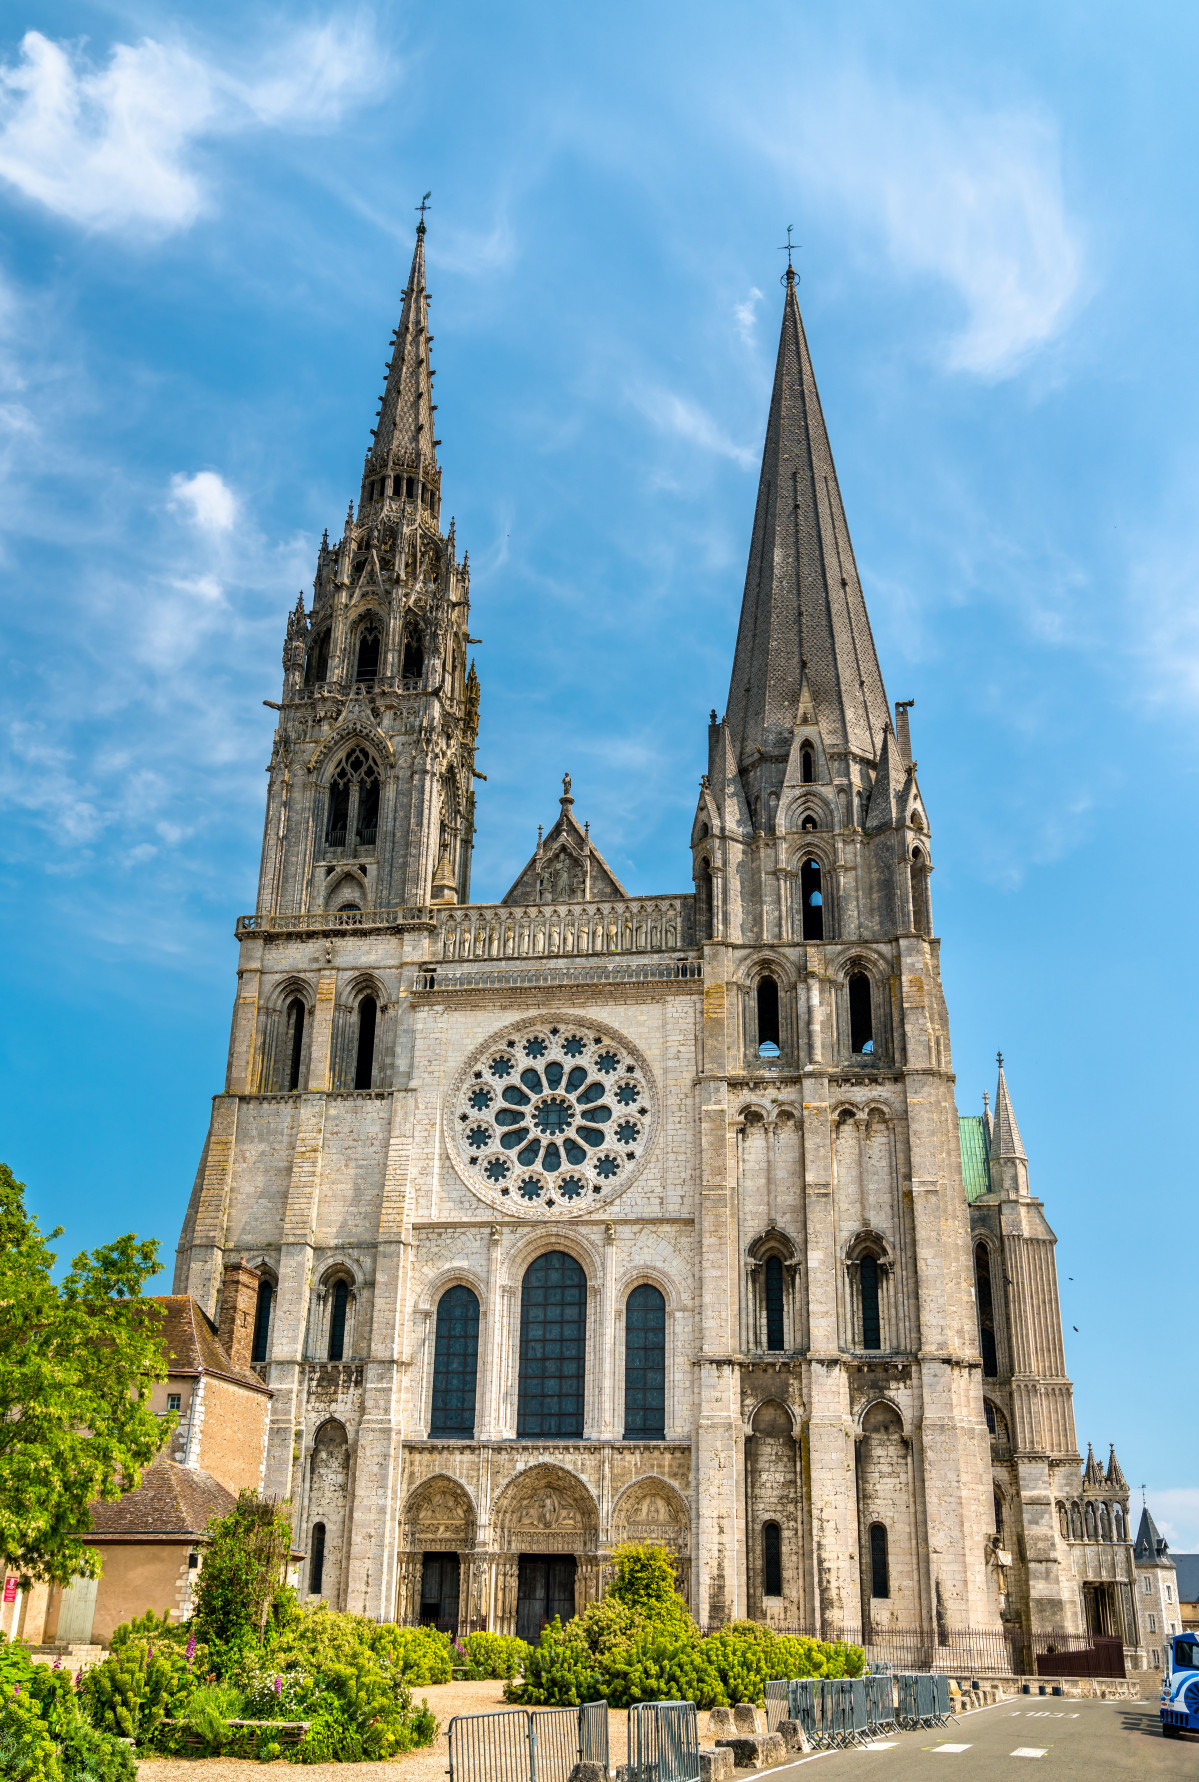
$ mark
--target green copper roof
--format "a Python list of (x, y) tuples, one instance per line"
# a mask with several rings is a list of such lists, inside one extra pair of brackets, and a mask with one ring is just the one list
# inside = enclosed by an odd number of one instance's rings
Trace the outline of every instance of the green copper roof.
[(984, 1119), (980, 1116), (959, 1116), (959, 1130), (963, 1177), (967, 1201), (971, 1203), (991, 1191), (988, 1138)]

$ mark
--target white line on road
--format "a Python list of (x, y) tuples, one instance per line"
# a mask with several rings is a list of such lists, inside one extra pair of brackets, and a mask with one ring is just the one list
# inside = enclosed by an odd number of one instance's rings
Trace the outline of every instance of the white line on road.
[(1034, 1758), (1039, 1758), (1044, 1756), (1048, 1748), (1042, 1748), (1020, 1747), (1010, 1753), (1011, 1757)]
[(945, 1743), (933, 1748), (934, 1751), (942, 1753), (959, 1753), (964, 1752), (972, 1748), (970, 1744), (950, 1743)]

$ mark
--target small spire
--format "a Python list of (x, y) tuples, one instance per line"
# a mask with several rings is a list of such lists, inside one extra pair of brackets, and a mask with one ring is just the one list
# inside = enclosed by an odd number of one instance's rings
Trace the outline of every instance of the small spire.
[(329, 547), (328, 532), (327, 526), (323, 531), (322, 544), (322, 550), (328, 550)]
[(1126, 1491), (1128, 1487), (1115, 1453), (1114, 1444), (1109, 1444), (1109, 1460), (1106, 1471), (1106, 1482), (1117, 1490)]
[(368, 486), (394, 465), (419, 470), (426, 485), (436, 480), (432, 374), (429, 362), (428, 301), (425, 272), (426, 194), (417, 208), (421, 213), (412, 262), (374, 437), (374, 443), (364, 467), (363, 500), (367, 499)]
[(1019, 1195), (1028, 1195), (1028, 1161), (1017, 1123), (1006, 1079), (1002, 1052), (997, 1052), (998, 1073), (991, 1155), (992, 1183), (995, 1190), (1006, 1189)]
[(343, 536), (349, 536), (352, 531), (354, 508), (352, 499), (348, 505), (344, 532)]

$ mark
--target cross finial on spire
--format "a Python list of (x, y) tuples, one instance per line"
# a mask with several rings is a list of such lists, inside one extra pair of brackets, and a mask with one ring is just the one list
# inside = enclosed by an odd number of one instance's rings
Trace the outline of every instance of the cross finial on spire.
[(996, 1055), (998, 1067), (1002, 1070), (1004, 1062), (1002, 1051), (997, 1051)]
[(984, 1089), (982, 1096), (985, 1110), (989, 1108), (989, 1093)]
[(418, 231), (423, 234), (426, 228), (425, 221), (425, 214), (427, 209), (431, 208), (428, 201), (431, 196), (431, 189), (424, 194), (420, 203), (416, 208), (420, 214), (420, 221), (418, 225)]
[(793, 225), (787, 225), (788, 242), (777, 250), (784, 251), (788, 254), (788, 268), (784, 276), (789, 285), (794, 282), (797, 276), (793, 268), (792, 257), (793, 251), (803, 244), (794, 244), (791, 240)]

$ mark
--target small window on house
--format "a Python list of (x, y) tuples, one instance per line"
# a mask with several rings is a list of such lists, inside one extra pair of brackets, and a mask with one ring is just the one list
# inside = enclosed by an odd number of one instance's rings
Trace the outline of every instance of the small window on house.
[(871, 1572), (871, 1595), (875, 1598), (890, 1598), (887, 1532), (885, 1526), (880, 1523), (873, 1523), (869, 1531)]
[(199, 1554), (193, 1550), (188, 1556), (188, 1569), (197, 1569), (199, 1566)]
[(803, 861), (800, 871), (800, 890), (802, 914), (802, 939), (807, 940), (824, 940), (824, 926), (821, 866), (817, 860), (809, 858)]
[(859, 1266), (859, 1274), (863, 1348), (869, 1350), (881, 1350), (881, 1329), (879, 1287), (879, 1268), (877, 1258), (869, 1255), (862, 1257)]
[(849, 976), (848, 986), (851, 1044), (851, 1051), (856, 1054), (874, 1054), (871, 981), (864, 972), (855, 972)]
[(764, 1296), (766, 1320), (766, 1347), (768, 1351), (782, 1352), (785, 1346), (784, 1323), (784, 1273), (782, 1259), (776, 1254), (767, 1258), (764, 1270)]
[(814, 752), (810, 744), (804, 744), (801, 750), (801, 783), (810, 784), (814, 782)]
[(1152, 1588), (1151, 1580), (1147, 1575), (1143, 1579), (1143, 1594), (1151, 1594)]
[(374, 681), (378, 675), (381, 639), (378, 631), (371, 629), (364, 632), (359, 640), (355, 681), (361, 683), (369, 683)]
[(181, 1393), (168, 1393), (167, 1398), (167, 1412), (179, 1412), (181, 1408)]
[(772, 976), (766, 975), (759, 980), (756, 991), (758, 1052), (760, 1056), (778, 1057), (780, 1053), (779, 991), (777, 982)]
[(333, 1288), (329, 1333), (328, 1360), (339, 1362), (344, 1359), (345, 1333), (349, 1294), (348, 1285), (345, 1280), (338, 1280)]
[(782, 1597), (781, 1530), (779, 1523), (771, 1521), (763, 1526), (763, 1595), (767, 1597)]
[(373, 1068), (377, 1015), (377, 1004), (373, 997), (365, 996), (358, 1005), (358, 1033), (355, 1078), (355, 1089), (371, 1089), (373, 1082)]
[(268, 1337), (274, 1289), (272, 1283), (266, 1280), (261, 1280), (257, 1291), (256, 1308), (251, 1360), (255, 1363), (265, 1363), (268, 1357)]
[(289, 1042), (287, 1086), (289, 1091), (297, 1090), (300, 1085), (305, 1023), (305, 1004), (297, 997), (288, 1004), (287, 1019)]
[(412, 626), (405, 629), (402, 649), (401, 678), (407, 681), (419, 681), (423, 675), (424, 661), (423, 645)]
[(322, 1591), (325, 1541), (326, 1532), (324, 1523), (317, 1522), (312, 1529), (309, 1582), (309, 1595), (320, 1596)]
[(997, 1378), (998, 1367), (994, 1312), (989, 1252), (985, 1244), (979, 1244), (975, 1251), (976, 1292), (983, 1371), (984, 1378)]

